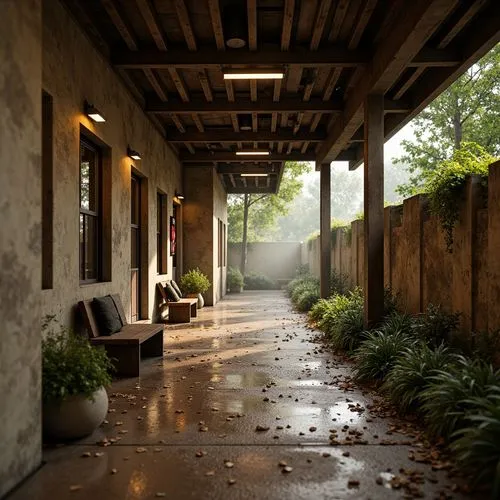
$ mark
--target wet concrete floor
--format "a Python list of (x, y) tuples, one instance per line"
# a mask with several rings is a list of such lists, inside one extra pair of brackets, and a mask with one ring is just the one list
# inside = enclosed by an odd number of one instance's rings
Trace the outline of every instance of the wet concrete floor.
[(463, 498), (453, 492), (453, 480), (447, 478), (446, 472), (410, 459), (422, 453), (415, 435), (408, 431), (402, 434), (395, 432), (401, 423), (381, 416), (377, 398), (351, 383), (349, 365), (312, 341), (316, 333), (307, 327), (305, 316), (294, 312), (282, 291), (231, 294), (214, 308), (204, 308), (190, 325), (166, 325), (164, 359), (143, 360), (141, 378), (116, 380), (109, 390), (110, 408), (107, 420), (92, 436), (72, 444), (45, 450), (43, 467), (10, 496), (10, 500), (87, 499), (97, 500), (192, 499), (355, 499), (425, 498)]

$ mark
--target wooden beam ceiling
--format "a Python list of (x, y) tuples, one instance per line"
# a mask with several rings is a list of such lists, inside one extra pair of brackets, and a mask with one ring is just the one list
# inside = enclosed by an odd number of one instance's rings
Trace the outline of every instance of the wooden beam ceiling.
[(295, 132), (289, 129), (285, 129), (274, 132), (264, 130), (252, 131), (242, 131), (238, 132), (228, 129), (222, 130), (212, 129), (208, 129), (203, 132), (191, 129), (187, 129), (182, 133), (167, 129), (167, 137), (169, 142), (185, 142), (200, 143), (204, 142), (211, 143), (236, 143), (237, 141), (246, 142), (270, 142), (275, 141), (298, 142), (308, 141), (311, 142), (320, 142), (326, 138), (326, 131), (317, 131), (313, 133), (306, 131), (301, 131)]
[[(194, 154), (180, 154), (180, 158), (181, 162), (188, 163), (211, 162), (236, 162), (240, 163), (253, 162), (261, 162), (263, 158), (239, 156), (232, 152), (227, 151), (221, 152), (200, 152), (198, 151)], [(299, 153), (283, 154), (272, 153), (271, 155), (265, 156), (265, 160), (270, 162), (283, 161), (314, 161), (315, 155), (313, 154), (309, 154), (303, 155)]]

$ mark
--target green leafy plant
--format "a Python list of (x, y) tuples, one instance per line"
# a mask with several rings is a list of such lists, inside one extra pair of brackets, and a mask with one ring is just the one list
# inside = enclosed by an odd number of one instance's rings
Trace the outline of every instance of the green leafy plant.
[(460, 313), (446, 313), (440, 306), (436, 306), (429, 304), (425, 313), (418, 315), (415, 320), (413, 326), (413, 332), (428, 344), (437, 347), (443, 343), (450, 344), (453, 336), (457, 331), (459, 323)]
[(319, 299), (314, 305), (311, 309), (309, 313), (309, 319), (312, 321), (317, 322), (321, 320), (326, 313), (329, 307), (329, 299)]
[(402, 352), (407, 348), (411, 348), (415, 345), (415, 341), (409, 334), (411, 326), (411, 317), (397, 313), (387, 318), (380, 329), (371, 331), (365, 333), (365, 339), (361, 344), (355, 355), (355, 374), (357, 379), (366, 381), (373, 380), (383, 380), (391, 370), (396, 363)]
[(420, 396), (423, 390), (429, 386), (431, 376), (436, 375), (438, 370), (445, 370), (454, 363), (456, 363), (458, 358), (449, 348), (442, 345), (434, 349), (433, 349), (424, 344), (410, 348), (405, 348), (401, 354), (397, 359), (392, 369), (388, 374), (383, 387), (384, 391), (388, 394), (393, 403), (397, 405), (402, 413), (406, 413), (411, 410), (420, 410), (420, 406), (422, 402)]
[(500, 358), (500, 333), (499, 329), (494, 331), (478, 331), (472, 333), (472, 356), (492, 364), (495, 366), (499, 364)]
[(454, 432), (467, 426), (469, 416), (477, 413), (478, 409), (476, 404), (477, 398), (488, 397), (495, 386), (500, 385), (500, 372), (494, 370), (492, 366), (480, 360), (472, 360), (459, 355), (456, 365), (449, 366), (447, 370), (441, 370), (429, 378), (431, 383), (421, 394), (429, 433), (435, 437), (441, 437), (448, 441)]
[(298, 311), (303, 312), (307, 312), (317, 303), (320, 298), (320, 292), (318, 287), (312, 287), (305, 290), (296, 298), (295, 305)]
[(399, 307), (399, 294), (395, 293), (389, 286), (384, 289), (384, 317), (387, 317), (398, 311)]
[(467, 425), (452, 436), (456, 439), (450, 446), (456, 459), (463, 468), (471, 474), (476, 485), (491, 485), (492, 499), (500, 498), (500, 387), (492, 387), (489, 395), (485, 398), (476, 398), (470, 402), (477, 410), (476, 414), (469, 415)]
[(313, 285), (319, 287), (319, 280), (315, 277), (309, 274), (305, 274), (298, 277), (289, 282), (286, 288), (287, 295), (293, 300), (294, 294), (299, 295), (299, 288), (305, 289)]
[(244, 288), (248, 290), (271, 290), (279, 288), (277, 282), (266, 276), (261, 274), (253, 273), (244, 276)]
[(459, 218), (459, 212), (464, 194), (464, 187), (468, 178), (472, 175), (479, 175), (482, 179), (483, 188), (487, 186), (488, 172), (488, 166), (496, 159), (479, 145), (472, 142), (464, 142), (460, 149), (455, 150), (451, 158), (441, 162), (437, 168), (429, 174), (423, 190), (428, 194), (430, 211), (439, 218), (444, 235), (448, 251), (452, 252), (453, 238), (453, 229)]
[(194, 294), (205, 293), (209, 289), (211, 284), (207, 276), (198, 269), (200, 268), (195, 268), (182, 275), (180, 279), (180, 287), (184, 294)]
[(339, 294), (346, 294), (349, 290), (349, 278), (347, 274), (340, 272), (335, 269), (331, 270), (330, 287), (330, 295)]
[(90, 400), (97, 390), (104, 386), (108, 386), (111, 382), (110, 372), (113, 368), (104, 348), (91, 346), (87, 339), (66, 330), (60, 326), (56, 332), (54, 317), (49, 315), (41, 326), (44, 337), (42, 341), (42, 398), (44, 402), (59, 403), (71, 396), (82, 395)]
[(243, 276), (239, 270), (239, 269), (233, 267), (229, 267), (227, 271), (227, 284), (230, 290), (239, 290), (243, 287), (244, 281)]

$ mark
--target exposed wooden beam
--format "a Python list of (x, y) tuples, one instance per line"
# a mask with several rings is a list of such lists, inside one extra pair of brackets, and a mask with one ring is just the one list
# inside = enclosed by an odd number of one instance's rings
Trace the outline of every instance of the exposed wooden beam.
[(302, 146), (300, 151), (302, 152), (300, 153), (306, 153), (309, 145), (309, 142), (304, 142)]
[(242, 131), (238, 132), (228, 129), (222, 130), (206, 129), (203, 133), (192, 128), (180, 134), (171, 129), (167, 129), (168, 140), (171, 142), (190, 142), (199, 143), (203, 142), (212, 143), (227, 143), (231, 144), (238, 141), (243, 142), (259, 142), (282, 141), (288, 141), (301, 142), (305, 141), (314, 142), (321, 142), (326, 136), (325, 130), (313, 132), (307, 131), (294, 133), (291, 129), (281, 129), (274, 133), (267, 130), (253, 131)]
[(159, 69), (173, 67), (189, 69), (209, 68), (217, 69), (223, 66), (239, 65), (244, 64), (250, 66), (275, 66), (292, 65), (304, 67), (355, 67), (368, 61), (369, 53), (359, 50), (352, 51), (339, 46), (322, 48), (312, 52), (308, 48), (303, 46), (286, 51), (272, 49), (249, 51), (245, 50), (231, 51), (220, 51), (201, 47), (199, 51), (194, 52), (183, 50), (158, 51), (145, 49), (137, 52), (132, 50), (113, 53), (112, 62), (115, 66), (133, 69), (148, 67)]
[(340, 119), (336, 121), (326, 140), (318, 153), (317, 162), (322, 163), (328, 160), (333, 160), (344, 147), (363, 121), (363, 104), (366, 97), (369, 93), (385, 93), (397, 80), (410, 61), (417, 55), (437, 27), (455, 6), (458, 0), (431, 0), (424, 2), (413, 2), (408, 4), (408, 8), (401, 12), (392, 29), (391, 35), (381, 40), (378, 48), (359, 83), (353, 90), (347, 100), (345, 108)]
[(226, 191), (230, 194), (270, 194), (275, 192), (275, 190), (271, 188), (263, 187), (247, 187), (246, 178), (243, 178), (245, 187), (230, 188)]
[(248, 29), (248, 43), (250, 51), (255, 51), (257, 48), (257, 0), (247, 0), (247, 7)]
[[(204, 134), (205, 132), (205, 128), (200, 118), (197, 114), (192, 114), (192, 118), (195, 125), (198, 130), (198, 132)], [(186, 137), (183, 142), (190, 142)], [(169, 138), (169, 142), (173, 142), (171, 138)], [(186, 130), (186, 134), (181, 134), (183, 135), (187, 135), (187, 131)]]
[(216, 43), (217, 49), (220, 50), (225, 50), (225, 45), (221, 15), (219, 3), (219, 0), (208, 0), (209, 9), (212, 26)]
[(206, 99), (209, 103), (213, 101), (213, 95), (209, 80), (208, 75), (205, 69), (204, 69), (198, 73), (198, 77), (204, 94)]
[(143, 70), (149, 82), (162, 102), (167, 102), (168, 98), (166, 90), (164, 89), (159, 80), (154, 73), (154, 70), (147, 68)]
[(174, 0), (175, 5), (178, 18), (187, 46), (190, 51), (196, 51), (197, 47), (196, 40), (194, 35), (189, 17), (189, 14), (185, 4), (184, 0)]
[(182, 122), (178, 116), (174, 114), (170, 115), (171, 119), (177, 128), (179, 132), (184, 133), (186, 130)]
[[(253, 133), (256, 133), (258, 130), (258, 114), (257, 112), (253, 112), (252, 115), (252, 129)], [(239, 139), (243, 141), (245, 140), (243, 139)]]
[(426, 68), (423, 67), (419, 68), (415, 68), (415, 69), (410, 76), (397, 91), (394, 95), (394, 100), (397, 100), (401, 98), (416, 81), (422, 74)]
[(137, 51), (138, 47), (135, 38), (131, 29), (126, 21), (118, 11), (115, 4), (114, 0), (101, 0), (104, 7), (116, 28), (125, 42), (127, 46), (130, 51)]
[(229, 177), (232, 187), (236, 187), (236, 185), (235, 181), (234, 176), (233, 174), (229, 174)]
[(281, 44), (281, 50), (285, 51), (289, 50), (293, 20), (295, 5), (295, 0), (285, 0), (283, 19), (282, 27)]
[(333, 68), (330, 74), (324, 91), (323, 98), (324, 101), (329, 101), (334, 90), (340, 77), (343, 68)]
[(332, 244), (331, 229), (331, 174), (330, 163), (320, 164), (320, 294), (322, 298), (326, 298), (330, 296), (331, 264), (331, 248)]
[(278, 114), (277, 112), (273, 112), (271, 118), (271, 132), (276, 132), (277, 128)]
[(251, 79), (250, 82), (250, 89), (251, 101), (256, 102), (257, 100), (257, 82), (255, 79)]
[(158, 18), (157, 14), (150, 0), (135, 0), (138, 6), (142, 16), (154, 40), (156, 45), (159, 50), (166, 51), (167, 47)]
[(314, 51), (318, 49), (322, 36), (325, 24), (327, 19), (331, 4), (331, 0), (321, 0), (320, 4), (317, 11), (312, 34), (310, 45), (310, 50)]
[[(187, 155), (181, 154), (180, 157), (181, 162), (231, 162), (244, 163), (249, 162), (253, 163), (257, 161), (255, 156), (253, 157), (238, 156), (231, 152), (197, 152), (193, 155)], [(266, 157), (266, 161), (276, 162), (277, 161), (314, 161), (314, 154), (308, 154), (304, 155), (297, 153), (288, 155), (284, 154), (272, 154)]]
[(221, 174), (239, 174), (244, 173), (255, 174), (259, 173), (276, 174), (279, 172), (281, 163), (268, 164), (266, 163), (259, 164), (257, 165), (249, 163), (239, 163), (234, 164), (217, 164), (217, 172)]
[[(201, 114), (224, 113), (250, 113), (254, 112), (268, 114), (275, 112), (285, 113), (309, 112), (334, 113), (343, 111), (344, 107), (341, 99), (326, 101), (320, 98), (312, 98), (307, 101), (286, 97), (277, 102), (268, 97), (261, 97), (256, 103), (247, 98), (241, 98), (233, 102), (227, 102), (215, 99), (212, 103), (208, 103), (198, 98), (193, 98), (188, 102), (172, 99), (167, 103), (157, 99), (148, 99), (145, 111), (155, 114), (167, 114), (171, 113), (186, 114), (197, 113)], [(404, 100), (394, 101), (387, 98), (384, 103), (385, 111), (389, 113), (401, 113), (409, 111), (410, 104)]]
[(316, 113), (310, 125), (310, 132), (315, 132), (319, 124), (322, 117), (322, 113)]
[(188, 150), (191, 154), (194, 154), (195, 153), (195, 149), (193, 148), (191, 144), (187, 143), (185, 145)]
[(187, 88), (182, 78), (177, 69), (173, 68), (169, 68), (168, 71), (177, 90), (182, 100), (182, 101), (186, 102), (190, 100)]
[(376, 6), (378, 0), (367, 0), (362, 7), (361, 13), (359, 15), (356, 20), (355, 26), (348, 44), (348, 49), (356, 49), (359, 43), (367, 25), (370, 18)]
[(335, 10), (334, 19), (333, 17), (332, 25), (328, 40), (331, 42), (336, 42), (339, 36), (341, 27), (347, 11), (349, 4), (350, 0), (339, 0), (336, 5)]

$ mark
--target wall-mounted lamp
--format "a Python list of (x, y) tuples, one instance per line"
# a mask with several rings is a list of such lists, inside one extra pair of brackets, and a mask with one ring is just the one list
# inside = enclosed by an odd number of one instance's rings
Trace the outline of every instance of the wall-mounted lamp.
[(94, 121), (97, 122), (105, 122), (106, 120), (105, 118), (99, 110), (93, 105), (85, 101), (84, 106), (84, 110), (86, 115)]
[(176, 191), (175, 193), (175, 197), (180, 200), (184, 200), (185, 198), (186, 197), (182, 194)]
[(127, 149), (127, 155), (131, 158), (135, 160), (141, 160), (142, 158), (139, 152), (135, 151), (129, 147)]

